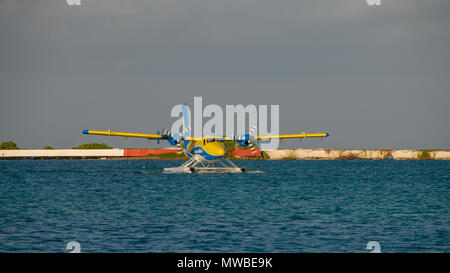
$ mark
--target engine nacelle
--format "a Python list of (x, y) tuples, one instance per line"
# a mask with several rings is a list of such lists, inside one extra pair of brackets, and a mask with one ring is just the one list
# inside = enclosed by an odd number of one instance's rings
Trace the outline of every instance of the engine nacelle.
[(168, 139), (168, 141), (170, 144), (176, 146), (174, 145), (180, 144), (181, 140), (181, 136), (179, 134), (175, 133), (173, 133)]
[(241, 135), (236, 138), (237, 142), (240, 146), (247, 147), (250, 145), (250, 138), (248, 134), (243, 134), (245, 135)]

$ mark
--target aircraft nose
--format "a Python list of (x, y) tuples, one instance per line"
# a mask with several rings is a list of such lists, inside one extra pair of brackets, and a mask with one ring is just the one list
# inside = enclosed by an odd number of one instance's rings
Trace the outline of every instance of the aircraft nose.
[(214, 156), (223, 156), (225, 155), (225, 151), (224, 146), (222, 143), (214, 142), (210, 143), (209, 144), (207, 147), (208, 153)]
[(224, 154), (225, 156), (225, 149), (222, 147), (221, 146), (218, 150), (218, 153), (223, 156)]

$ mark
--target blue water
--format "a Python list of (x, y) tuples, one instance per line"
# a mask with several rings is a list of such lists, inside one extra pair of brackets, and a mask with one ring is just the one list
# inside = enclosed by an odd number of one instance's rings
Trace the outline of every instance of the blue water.
[(366, 248), (368, 241), (379, 241), (382, 252), (450, 252), (450, 161), (339, 160), (335, 161), (235, 161), (238, 165), (261, 172), (238, 174), (161, 174), (161, 168), (180, 165), (181, 161), (138, 160), (78, 161), (0, 161), (0, 252), (67, 252), (66, 245), (70, 240), (80, 242), (82, 252), (370, 252)]

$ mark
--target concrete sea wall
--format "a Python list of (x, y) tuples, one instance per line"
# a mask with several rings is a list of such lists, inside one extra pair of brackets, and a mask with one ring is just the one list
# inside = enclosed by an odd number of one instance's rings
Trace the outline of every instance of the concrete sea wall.
[(178, 149), (121, 149), (116, 148), (112, 149), (52, 149), (54, 150), (37, 149), (4, 150), (0, 150), (0, 159), (70, 159), (99, 158), (104, 159), (108, 158), (149, 156), (152, 155), (158, 155), (170, 153), (176, 153)]
[[(296, 149), (264, 150), (265, 158), (276, 160), (279, 159), (305, 159), (303, 160), (314, 159), (333, 160), (340, 159), (386, 159), (409, 160), (425, 159), (438, 160), (450, 160), (450, 151), (395, 150), (347, 150), (325, 149), (305, 149), (300, 148)], [(134, 158), (171, 153), (176, 153), (177, 149), (92, 149), (88, 150), (80, 149), (66, 149), (44, 150), (33, 149), (24, 150), (0, 150), (0, 159), (72, 159), (97, 158), (101, 159), (124, 158)], [(261, 156), (261, 150), (242, 150), (236, 149), (231, 153), (236, 157), (246, 157), (248, 158)]]
[(299, 148), (297, 149), (291, 149), (269, 150), (264, 151), (270, 159), (321, 159), (325, 160), (348, 159), (386, 159), (409, 160), (423, 159), (446, 160), (450, 160), (450, 151), (433, 151), (411, 150), (343, 150), (321, 149), (305, 149)]

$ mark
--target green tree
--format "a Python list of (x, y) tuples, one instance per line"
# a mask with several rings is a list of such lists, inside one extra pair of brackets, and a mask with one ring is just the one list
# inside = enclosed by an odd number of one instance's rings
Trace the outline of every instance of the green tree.
[(8, 142), (4, 142), (0, 144), (0, 150), (15, 150), (19, 149), (19, 148), (16, 143), (15, 143), (11, 141), (6, 141)]
[(51, 150), (55, 149), (51, 146), (46, 146), (42, 148), (47, 150)]
[(423, 160), (427, 160), (431, 159), (430, 153), (427, 151), (422, 151), (422, 153), (417, 156), (417, 159)]
[(112, 147), (110, 147), (106, 144), (104, 143), (89, 143), (85, 144), (82, 144), (76, 147), (73, 147), (73, 149), (112, 149)]

